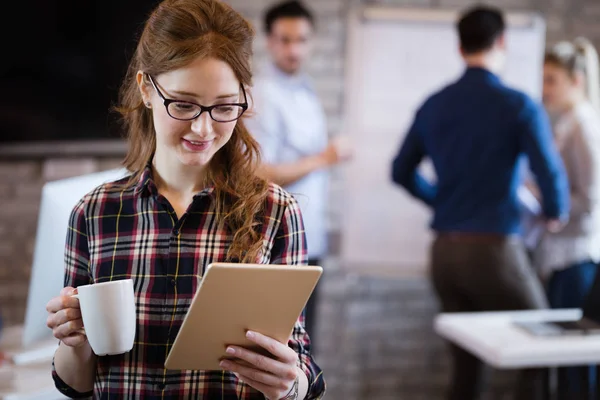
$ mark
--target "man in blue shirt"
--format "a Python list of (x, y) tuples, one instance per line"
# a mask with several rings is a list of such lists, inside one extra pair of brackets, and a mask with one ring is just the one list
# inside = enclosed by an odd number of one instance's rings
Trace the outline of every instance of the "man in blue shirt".
[[(258, 173), (266, 179), (282, 186), (298, 200), (303, 216), (310, 265), (321, 265), (327, 251), (327, 214), (329, 179), (328, 169), (350, 157), (349, 151), (336, 140), (328, 140), (325, 112), (309, 77), (303, 70), (309, 56), (313, 42), (314, 20), (312, 13), (300, 1), (286, 1), (274, 5), (266, 12), (264, 25), (267, 36), (267, 44), (271, 60), (257, 76), (253, 90), (254, 118), (246, 120), (248, 128), (260, 144), (263, 163)], [(306, 329), (315, 345), (316, 315), (319, 287), (317, 286), (307, 304), (305, 313)]]
[[(543, 196), (542, 209), (549, 230), (560, 229), (568, 212), (568, 184), (563, 165), (553, 143), (549, 121), (543, 109), (525, 94), (506, 87), (497, 76), (505, 61), (505, 22), (501, 12), (493, 8), (480, 6), (465, 12), (458, 23), (461, 52), (468, 68), (460, 79), (429, 98), (419, 110), (392, 167), (393, 180), (433, 209), (432, 229), (437, 233), (431, 253), (431, 273), (434, 287), (445, 312), (512, 310), (546, 308), (547, 303), (542, 287), (531, 267), (521, 237), (520, 209), (517, 193), (521, 180), (521, 164), (526, 155)], [(448, 399), (469, 400), (479, 398), (483, 363), (467, 352), (453, 347), (453, 377)], [(540, 373), (526, 370), (517, 391), (520, 399), (532, 400), (541, 395)], [(438, 183), (428, 182), (416, 169), (425, 157), (432, 159)]]

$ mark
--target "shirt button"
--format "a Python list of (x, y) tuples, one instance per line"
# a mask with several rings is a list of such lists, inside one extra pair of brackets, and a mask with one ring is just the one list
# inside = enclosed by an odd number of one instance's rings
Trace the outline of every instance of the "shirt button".
[(176, 286), (177, 283), (175, 279), (171, 279), (171, 284), (174, 286)]
[(174, 236), (178, 236), (180, 232), (179, 229), (175, 229), (174, 228), (173, 233)]
[(160, 383), (157, 385), (160, 390), (164, 390), (166, 387), (167, 386), (163, 383)]

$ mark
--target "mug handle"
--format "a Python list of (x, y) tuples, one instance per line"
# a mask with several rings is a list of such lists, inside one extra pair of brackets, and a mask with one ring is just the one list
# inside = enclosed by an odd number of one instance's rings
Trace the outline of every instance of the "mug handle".
[[(80, 334), (86, 335), (85, 328), (86, 327), (83, 327), (76, 332)], [(74, 294), (70, 295), (70, 297), (74, 298), (79, 299), (79, 294)]]

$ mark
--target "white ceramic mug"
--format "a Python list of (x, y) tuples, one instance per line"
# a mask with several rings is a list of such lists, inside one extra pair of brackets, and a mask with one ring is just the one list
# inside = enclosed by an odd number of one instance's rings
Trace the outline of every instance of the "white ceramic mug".
[(81, 286), (77, 288), (78, 294), (72, 296), (79, 299), (85, 334), (94, 353), (99, 356), (121, 354), (130, 351), (133, 347), (137, 325), (133, 283), (133, 279), (126, 279)]

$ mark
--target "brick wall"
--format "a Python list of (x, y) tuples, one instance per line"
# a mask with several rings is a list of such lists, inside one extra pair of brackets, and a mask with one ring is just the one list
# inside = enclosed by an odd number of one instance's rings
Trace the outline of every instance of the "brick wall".
[[(447, 362), (442, 344), (431, 331), (431, 320), (437, 309), (430, 287), (423, 278), (397, 280), (351, 277), (339, 272), (327, 278), (327, 289), (323, 304), (319, 332), (323, 344), (320, 355), (330, 383), (330, 398), (346, 399), (396, 399), (401, 393), (403, 399), (431, 399), (440, 398), (447, 373)], [(89, 158), (0, 160), (0, 310), (10, 324), (23, 322), (41, 188), (45, 181), (112, 168), (119, 164), (118, 158)], [(328, 114), (331, 135), (339, 132), (343, 100), (343, 86), (345, 31), (345, 16), (349, 8), (361, 0), (306, 0), (319, 17), (316, 50), (309, 67)], [(498, 0), (488, 2), (516, 10), (537, 10), (544, 14), (548, 23), (548, 38), (549, 42), (583, 35), (593, 40), (600, 48), (600, 2), (596, 0)], [(469, 6), (476, 2), (471, 0), (363, 0), (362, 3), (444, 8)], [(261, 12), (272, 0), (228, 0), (231, 4), (254, 22), (260, 32), (262, 28)], [(264, 39), (259, 35), (256, 46), (256, 62), (259, 66), (265, 60)], [(487, 399), (500, 399), (506, 397), (506, 385), (499, 384)], [(339, 190), (333, 195), (340, 196)]]

